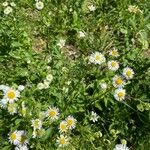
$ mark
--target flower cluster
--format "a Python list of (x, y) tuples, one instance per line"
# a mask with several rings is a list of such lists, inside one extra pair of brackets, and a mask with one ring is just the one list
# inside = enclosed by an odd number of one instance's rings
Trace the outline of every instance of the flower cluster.
[(7, 1), (1, 4), (5, 7), (4, 12), (4, 14), (8, 15), (9, 14), (13, 11), (13, 7), (16, 7), (16, 4), (13, 2), (10, 3), (10, 5)]
[(53, 79), (53, 75), (52, 74), (48, 74), (46, 77), (46, 79), (42, 82), (44, 83), (38, 83), (37, 87), (39, 90), (44, 89), (50, 88), (49, 87), (49, 86)]
[(133, 14), (142, 13), (144, 12), (138, 8), (140, 7), (133, 5), (129, 5), (128, 10), (130, 13), (135, 13)]
[(23, 149), (28, 150), (27, 146), (29, 143), (29, 142), (26, 131), (22, 130), (15, 130), (14, 132), (10, 132), (9, 135), (9, 139), (10, 143), (14, 144), (16, 146), (15, 150), (19, 149)]
[[(125, 79), (128, 80), (133, 78), (134, 74), (134, 72), (132, 68), (128, 67), (126, 67), (125, 69), (124, 67), (122, 74), (120, 75), (115, 75), (112, 80), (112, 83), (113, 85), (116, 89), (114, 94), (114, 98), (119, 101), (121, 101), (125, 99), (126, 91), (127, 90), (123, 89), (126, 84)], [(100, 65), (104, 63), (105, 63), (106, 59), (104, 55), (99, 52), (96, 52), (94, 53), (89, 56), (89, 62), (94, 64), (98, 64)], [(111, 60), (107, 62), (108, 66), (108, 69), (113, 71), (117, 71), (119, 68), (119, 62), (115, 60)], [(115, 49), (114, 49), (109, 52), (110, 57), (111, 56), (114, 57), (118, 57), (119, 55), (118, 51)]]
[(57, 142), (59, 146), (59, 147), (63, 147), (68, 145), (69, 143), (70, 138), (67, 137), (69, 136), (63, 135), (67, 133), (67, 131), (75, 128), (77, 120), (72, 116), (68, 116), (65, 120), (61, 121), (59, 125), (59, 132), (61, 133), (60, 137), (57, 138)]

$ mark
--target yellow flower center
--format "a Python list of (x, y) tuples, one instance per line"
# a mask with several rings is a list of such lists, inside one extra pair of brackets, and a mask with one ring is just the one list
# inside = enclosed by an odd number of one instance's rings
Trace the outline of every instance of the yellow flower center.
[(71, 119), (68, 119), (67, 122), (68, 126), (72, 126), (74, 123), (75, 122)]
[(16, 137), (16, 133), (12, 133), (10, 136), (10, 139), (14, 141), (15, 139), (16, 141), (17, 135)]
[(61, 138), (60, 140), (60, 144), (63, 145), (66, 143), (65, 138)]
[(39, 127), (39, 121), (35, 120), (37, 121), (34, 121), (34, 127), (37, 128)]
[(120, 98), (124, 96), (124, 92), (119, 92), (118, 94), (118, 98), (119, 96)]
[(117, 56), (118, 54), (118, 52), (116, 51), (112, 51), (112, 56)]
[(113, 67), (115, 67), (117, 65), (116, 62), (112, 62), (111, 65)]
[(11, 90), (7, 92), (7, 97), (10, 99), (14, 99), (16, 96), (15, 92), (12, 90)]
[(127, 76), (131, 76), (132, 74), (132, 73), (129, 69), (126, 73)]
[(60, 127), (61, 130), (66, 130), (66, 124), (61, 124)]
[(51, 117), (55, 117), (56, 116), (56, 112), (54, 110), (50, 110), (52, 111), (49, 111), (49, 116)]
[(119, 79), (116, 79), (115, 83), (118, 85), (120, 85), (124, 82), (123, 81), (121, 78), (117, 78)]
[(96, 55), (95, 59), (98, 61), (102, 59), (101, 58), (100, 55)]

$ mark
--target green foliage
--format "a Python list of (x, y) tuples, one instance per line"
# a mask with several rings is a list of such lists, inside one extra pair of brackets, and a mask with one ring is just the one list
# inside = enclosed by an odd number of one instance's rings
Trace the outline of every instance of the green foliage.
[[(17, 113), (11, 114), (8, 108), (12, 107), (7, 104), (7, 108), (0, 107), (0, 150), (10, 150), (16, 147), (9, 142), (9, 133), (18, 130), (25, 130), (29, 141), (28, 148), (32, 150), (51, 150), (55, 149), (78, 150), (111, 150), (124, 139), (131, 150), (148, 150), (150, 146), (150, 88), (150, 41), (150, 19), (149, 10), (150, 2), (146, 0), (138, 0), (134, 1), (128, 0), (68, 0), (43, 0), (44, 6), (43, 10), (38, 10), (35, 6), (36, 1), (26, 0), (14, 1), (16, 5), (11, 13), (6, 15), (4, 11), (7, 6), (3, 6), (4, 1), (0, 2), (0, 84), (9, 86), (17, 89), (19, 85), (24, 85), (25, 89), (21, 91), (19, 99), (15, 102), (17, 109)], [(116, 75), (122, 74), (122, 70), (126, 67), (131, 67), (135, 73), (134, 77), (130, 80), (126, 80), (126, 96), (124, 101), (115, 101), (114, 94), (115, 89), (112, 84), (112, 78)], [(60, 136), (59, 127), (60, 122), (66, 119), (69, 115), (73, 116), (77, 121), (75, 128), (64, 134), (70, 138), (69, 145), (63, 148), (58, 147), (56, 140)], [(100, 65), (89, 63), (89, 56), (97, 51), (103, 54), (106, 58), (106, 62)], [(52, 121), (48, 118), (43, 118), (43, 113), (47, 112), (49, 106), (59, 108), (59, 117), (56, 121)], [(37, 137), (33, 139), (32, 119), (38, 119), (42, 120), (42, 129), (37, 131)], [(118, 60), (120, 68), (116, 71), (109, 70), (106, 63), (111, 60)], [(39, 83), (44, 83), (49, 73), (53, 78), (47, 88), (39, 89), (38, 87)], [(142, 12), (133, 13), (128, 10), (129, 5), (136, 5)], [(99, 115), (98, 121), (94, 123), (90, 118), (92, 110)], [(109, 55), (109, 52), (114, 49), (118, 49), (119, 57), (115, 58)], [(61, 39), (65, 40), (65, 44), (61, 47), (59, 44)], [(4, 95), (2, 89), (0, 89), (0, 99), (2, 100)], [(90, 11), (89, 6), (93, 5), (97, 8), (93, 11)], [(107, 83), (107, 89), (101, 88), (102, 83)], [(80, 33), (81, 31), (86, 35), (82, 38)], [(8, 0), (8, 3), (12, 2)]]

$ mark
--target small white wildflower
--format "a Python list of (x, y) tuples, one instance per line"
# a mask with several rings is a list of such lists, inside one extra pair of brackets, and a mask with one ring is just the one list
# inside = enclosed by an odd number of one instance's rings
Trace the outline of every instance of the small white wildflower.
[(105, 62), (106, 60), (106, 59), (103, 54), (100, 53), (100, 52), (96, 52), (92, 54), (89, 56), (89, 61), (90, 63), (99, 64), (99, 65)]
[(42, 121), (39, 119), (37, 119), (33, 120), (35, 119), (31, 120), (32, 125), (31, 126), (35, 129), (41, 129), (42, 127)]
[(44, 84), (42, 83), (38, 83), (37, 87), (39, 90), (44, 89)]
[(76, 125), (77, 120), (72, 116), (69, 115), (66, 119), (67, 127), (70, 129), (74, 129)]
[(41, 1), (37, 1), (35, 5), (38, 10), (42, 10), (44, 7), (44, 3)]
[(61, 38), (57, 44), (57, 46), (59, 46), (61, 48), (65, 46), (66, 40), (62, 39)]
[(79, 37), (82, 38), (86, 36), (85, 32), (81, 31), (79, 31)]
[(4, 14), (8, 15), (9, 14), (13, 11), (12, 7), (8, 6), (4, 9)]
[(125, 89), (119, 88), (120, 89), (116, 89), (114, 94), (114, 98), (119, 101), (121, 101), (125, 99), (126, 91)]
[(10, 143), (13, 143), (15, 145), (19, 145), (20, 143), (19, 138), (20, 140), (20, 135), (17, 130), (12, 133), (9, 133), (9, 139)]
[(29, 144), (29, 140), (28, 140), (26, 131), (23, 130), (19, 130), (18, 133), (20, 136), (19, 135), (19, 140), (20, 144), (18, 145), (23, 145), (21, 146)]
[(60, 133), (65, 132), (66, 132), (68, 128), (67, 126), (67, 122), (66, 121), (62, 121), (59, 126), (59, 132), (62, 132)]
[(136, 13), (134, 14), (139, 13), (143, 13), (143, 11), (138, 8), (140, 7), (133, 5), (129, 5), (128, 10), (130, 13)]
[(49, 108), (46, 113), (46, 116), (50, 118), (52, 121), (53, 119), (53, 121), (58, 119), (59, 113), (59, 109), (55, 107), (49, 107)]
[(13, 7), (16, 7), (16, 4), (13, 2), (12, 2), (9, 4)]
[(6, 1), (1, 4), (5, 7), (8, 6), (8, 2)]
[(46, 77), (46, 79), (50, 84), (53, 79), (53, 75), (52, 74), (48, 74)]
[(99, 116), (94, 112), (92, 111), (91, 113), (90, 120), (94, 122), (94, 124), (97, 120), (98, 121)]
[(126, 145), (122, 144), (117, 144), (113, 150), (129, 150), (129, 149)]
[(113, 86), (116, 88), (124, 87), (125, 83), (125, 80), (124, 82), (123, 77), (119, 75), (115, 75), (112, 80), (113, 80)]
[(96, 9), (97, 8), (93, 5), (89, 5), (91, 6), (88, 6), (89, 11), (95, 11)]
[(101, 83), (100, 85), (102, 89), (107, 89), (107, 84), (105, 83)]
[(109, 55), (114, 57), (118, 57), (119, 55), (118, 50), (114, 48), (113, 50), (109, 51)]
[(49, 81), (45, 79), (43, 85), (44, 83), (44, 89), (48, 89), (50, 84), (50, 82)]
[(10, 88), (8, 90), (7, 88), (7, 92), (6, 90), (4, 94), (4, 99), (5, 99), (10, 103), (14, 103), (12, 102), (17, 101), (20, 96), (20, 91)]
[(134, 74), (134, 73), (133, 69), (132, 69), (128, 67), (127, 67), (123, 69), (123, 75), (124, 75), (127, 80), (128, 78), (128, 80), (133, 78)]
[(20, 85), (19, 84), (18, 89), (19, 91), (23, 91), (25, 87), (26, 86)]
[(59, 135), (61, 136), (57, 138), (57, 141), (56, 141), (59, 147), (64, 147), (68, 145), (69, 144), (69, 140), (67, 136), (61, 135)]
[(68, 93), (69, 89), (68, 87), (63, 87), (62, 89), (64, 93)]
[(108, 68), (113, 71), (115, 71), (119, 69), (119, 63), (117, 61), (111, 60), (112, 61), (108, 61)]

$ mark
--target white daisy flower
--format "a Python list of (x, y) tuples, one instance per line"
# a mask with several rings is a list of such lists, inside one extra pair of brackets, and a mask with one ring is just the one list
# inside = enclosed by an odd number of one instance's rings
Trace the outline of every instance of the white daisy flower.
[(112, 61), (108, 61), (108, 68), (113, 71), (115, 71), (119, 69), (119, 63), (117, 61), (111, 60)]
[(62, 89), (64, 93), (68, 93), (69, 89), (68, 87), (63, 87)]
[(9, 4), (13, 7), (16, 7), (16, 4), (13, 2), (12, 2)]
[(59, 147), (64, 147), (68, 145), (69, 143), (69, 139), (66, 137), (68, 136), (60, 135), (60, 137), (58, 137), (56, 141)]
[(99, 65), (105, 62), (106, 60), (106, 59), (103, 54), (99, 53), (100, 52), (96, 52), (90, 55), (92, 56), (89, 57), (89, 61), (92, 63), (97, 64), (99, 64)]
[(17, 101), (20, 96), (20, 92), (17, 90), (15, 90), (11, 88), (9, 88), (4, 94), (4, 99), (6, 99), (9, 103), (13, 103), (13, 102)]
[(8, 6), (4, 9), (4, 14), (8, 15), (9, 14), (13, 11), (12, 7)]
[(126, 91), (125, 89), (119, 88), (120, 89), (116, 89), (114, 94), (114, 98), (119, 101), (121, 101), (125, 99)]
[(122, 77), (122, 76), (115, 75), (113, 78), (113, 86), (116, 88), (124, 87), (125, 83)]
[(41, 1), (37, 1), (35, 5), (38, 10), (42, 10), (44, 7), (44, 3)]
[(39, 90), (44, 89), (44, 84), (42, 83), (38, 83), (37, 87)]
[(42, 127), (42, 121), (39, 119), (37, 119), (33, 120), (35, 119), (31, 120), (32, 125), (31, 126), (35, 129), (41, 129)]
[(82, 31), (79, 31), (79, 37), (82, 38), (86, 36), (86, 33)]
[(46, 77), (46, 79), (50, 84), (53, 79), (53, 75), (52, 74), (48, 74)]
[(50, 120), (54, 120), (53, 121), (58, 119), (59, 113), (59, 109), (55, 107), (49, 107), (49, 108), (46, 113), (46, 116), (50, 118), (52, 119)]
[(7, 108), (9, 113), (13, 115), (13, 114), (17, 113), (17, 104), (15, 103), (11, 103), (7, 105), (9, 106)]
[(20, 85), (19, 84), (18, 89), (19, 91), (23, 91), (25, 87), (26, 86)]
[(21, 136), (19, 136), (19, 140), (20, 144), (18, 145), (23, 145), (21, 146), (29, 144), (29, 140), (28, 140), (26, 131), (22, 130), (20, 130), (19, 132), (18, 130), (18, 134)]
[(122, 144), (117, 144), (113, 150), (129, 150), (129, 149), (126, 145)]
[(109, 54), (110, 56), (117, 57), (119, 56), (118, 50), (116, 49), (114, 49), (110, 51)]
[(107, 83), (101, 83), (100, 86), (102, 89), (107, 89)]
[(124, 75), (126, 79), (132, 79), (134, 75), (134, 73), (133, 69), (132, 69), (128, 67), (127, 67), (123, 69), (123, 75)]
[(15, 150), (29, 150), (27, 146), (25, 145), (21, 146), (23, 145), (17, 145), (19, 146), (15, 147)]
[(67, 126), (70, 130), (71, 129), (75, 128), (77, 120), (72, 116), (68, 116), (66, 119)]
[(20, 140), (20, 135), (17, 130), (12, 133), (9, 133), (9, 139), (10, 143), (11, 143), (15, 145), (19, 145), (20, 143), (19, 138)]
[(88, 7), (89, 11), (95, 11), (96, 9), (97, 8), (93, 5), (89, 5)]
[(44, 84), (44, 89), (48, 89), (50, 84), (50, 82), (46, 80), (44, 80), (43, 86)]
[(8, 2), (6, 1), (1, 4), (5, 7), (8, 6)]
[(93, 111), (91, 113), (90, 120), (94, 122), (94, 124), (97, 120), (98, 121), (99, 116)]
[(99, 53), (100, 52), (95, 52), (94, 56), (95, 60), (95, 64), (101, 64), (105, 62), (106, 60), (106, 59), (103, 54)]
[(65, 132), (66, 132), (68, 128), (67, 123), (66, 121), (62, 121), (59, 126), (59, 132), (62, 132), (60, 133)]
[(57, 44), (57, 46), (59, 46), (61, 48), (65, 46), (66, 40), (62, 39), (61, 38)]

